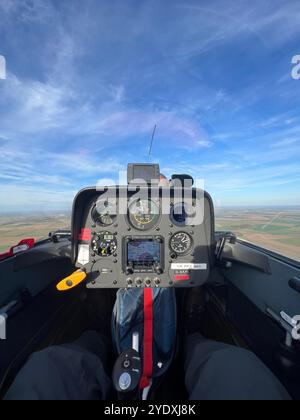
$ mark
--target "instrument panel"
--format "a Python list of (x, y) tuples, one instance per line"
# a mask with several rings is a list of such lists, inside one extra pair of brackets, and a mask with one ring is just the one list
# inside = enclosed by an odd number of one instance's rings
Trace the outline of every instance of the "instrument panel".
[(74, 202), (72, 228), (72, 253), (74, 262), (77, 267), (84, 268), (88, 274), (87, 288), (160, 287), (189, 287), (198, 286), (207, 281), (211, 267), (214, 229), (213, 222), (213, 206), (209, 195), (204, 192), (199, 200), (196, 189), (189, 190), (192, 199), (185, 201), (184, 194), (180, 195), (172, 189), (158, 188), (156, 194), (131, 190), (127, 187), (117, 187), (117, 191), (112, 195), (109, 190), (101, 192), (93, 188), (82, 190), (77, 196)]

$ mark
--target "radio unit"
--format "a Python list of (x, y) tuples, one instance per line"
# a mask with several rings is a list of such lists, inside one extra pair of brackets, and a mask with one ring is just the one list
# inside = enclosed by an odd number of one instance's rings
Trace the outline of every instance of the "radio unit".
[(123, 249), (124, 250), (123, 261), (123, 268), (127, 275), (138, 273), (151, 273), (162, 274), (164, 270), (164, 240), (162, 236), (128, 236), (123, 240), (125, 241)]

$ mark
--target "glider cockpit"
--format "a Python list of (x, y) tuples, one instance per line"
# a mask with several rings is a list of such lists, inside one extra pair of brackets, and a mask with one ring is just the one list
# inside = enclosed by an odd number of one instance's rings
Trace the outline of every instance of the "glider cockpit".
[[(194, 188), (192, 178), (185, 175), (173, 175), (170, 181), (161, 176), (158, 165), (129, 165), (127, 185), (89, 187), (80, 191), (74, 199), (71, 230), (57, 231), (27, 249), (17, 247), (1, 261), (0, 314), (6, 326), (0, 335), (0, 397), (4, 397), (20, 369), (37, 350), (75, 341), (81, 335), (90, 330), (103, 334), (110, 340), (109, 366), (116, 362), (111, 376), (114, 386), (113, 397), (120, 398), (120, 393), (130, 398), (132, 389), (143, 393), (151, 388), (150, 397), (154, 399), (187, 397), (181, 364), (187, 337), (195, 331), (208, 339), (254, 352), (265, 365), (272, 370), (294, 399), (299, 399), (300, 340), (299, 305), (300, 263), (239, 239), (232, 233), (215, 231), (214, 210), (211, 196), (200, 188)], [(129, 379), (129, 368), (136, 369)]]

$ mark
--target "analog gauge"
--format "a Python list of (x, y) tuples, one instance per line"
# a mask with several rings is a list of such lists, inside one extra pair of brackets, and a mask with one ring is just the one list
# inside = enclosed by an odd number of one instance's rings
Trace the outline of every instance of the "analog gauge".
[(170, 244), (170, 249), (174, 252), (179, 255), (183, 255), (188, 253), (192, 248), (193, 244), (193, 241), (190, 235), (184, 232), (179, 232), (175, 234), (171, 237)]
[(92, 218), (95, 223), (102, 226), (108, 226), (112, 225), (115, 221), (117, 216), (116, 215), (116, 207), (117, 206), (112, 203), (106, 202), (102, 202), (104, 203), (98, 202), (94, 207), (92, 211)]
[(193, 224), (193, 218), (195, 215), (195, 208), (191, 205), (187, 203), (182, 202), (180, 203), (176, 203), (176, 204), (172, 206), (170, 216), (172, 223), (173, 223), (178, 226), (185, 226)]
[(102, 257), (105, 257), (113, 255), (116, 252), (117, 248), (117, 241), (116, 236), (108, 232), (101, 232), (95, 235), (94, 236), (92, 242), (92, 250), (97, 254)]
[(139, 230), (146, 230), (153, 229), (157, 224), (159, 219), (160, 213), (158, 205), (154, 201), (150, 200), (146, 200), (138, 199), (129, 205), (128, 215), (131, 225), (135, 228)]

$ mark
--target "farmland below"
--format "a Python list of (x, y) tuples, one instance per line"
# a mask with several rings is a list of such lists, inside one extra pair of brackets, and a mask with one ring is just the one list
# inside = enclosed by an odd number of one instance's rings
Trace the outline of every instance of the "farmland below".
[[(300, 208), (288, 207), (276, 208), (216, 208), (216, 230), (227, 231), (232, 231), (240, 238), (294, 259), (300, 260)], [(65, 228), (70, 228), (70, 214), (65, 212), (52, 212), (54, 213), (40, 215), (31, 213), (25, 214), (0, 214), (0, 252), (4, 252), (13, 245), (17, 244), (21, 239), (34, 237), (36, 239), (47, 237), (50, 231)]]
[(300, 260), (300, 208), (285, 207), (279, 208), (268, 208), (245, 209), (238, 208), (234, 209), (226, 208), (222, 208), (216, 209), (216, 230), (231, 231), (235, 233), (239, 238), (297, 260)]
[(67, 213), (53, 213), (45, 215), (41, 215), (30, 213), (26, 214), (0, 215), (0, 252), (3, 252), (7, 250), (13, 245), (17, 244), (21, 239), (30, 238), (41, 239), (48, 236), (51, 231), (64, 228), (70, 228), (70, 215)]

